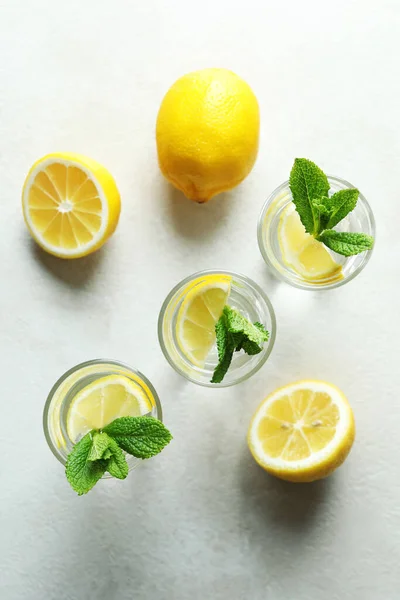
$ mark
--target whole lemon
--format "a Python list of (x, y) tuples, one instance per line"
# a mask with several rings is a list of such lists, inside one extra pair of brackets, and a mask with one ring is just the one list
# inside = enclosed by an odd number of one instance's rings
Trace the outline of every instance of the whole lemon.
[(156, 135), (159, 164), (162, 172), (169, 181), (189, 198), (200, 203), (206, 202), (213, 196), (236, 186), (250, 173), (256, 160), (258, 149), (260, 120), (258, 102), (250, 86), (233, 72), (225, 69), (212, 68), (192, 72), (178, 79), (167, 92), (161, 104), (157, 118)]

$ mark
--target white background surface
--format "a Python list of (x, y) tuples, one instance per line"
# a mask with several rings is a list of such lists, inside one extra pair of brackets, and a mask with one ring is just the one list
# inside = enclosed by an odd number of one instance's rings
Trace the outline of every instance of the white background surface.
[[(1, 367), (0, 436), (1, 440), (0, 593), (2, 600), (154, 600), (221, 599), (395, 600), (399, 595), (400, 527), (399, 430), (399, 190), (400, 121), (399, 100), (400, 8), (398, 0), (213, 1), (100, 1), (2, 0), (0, 12), (0, 133)], [(158, 390), (174, 441), (158, 458), (143, 465), (124, 482), (102, 482), (87, 497), (78, 498), (67, 485), (62, 468), (49, 451), (42, 432), (42, 410), (47, 393), (57, 377), (77, 362), (100, 356), (123, 360), (144, 371)], [(263, 263), (256, 243), (256, 220), (266, 196), (286, 178), (296, 155), (311, 158), (325, 170), (355, 183), (370, 201), (377, 220), (378, 238), (375, 253), (365, 271), (353, 282), (335, 291), (316, 293), (299, 291), (272, 279)], [(186, 72), (209, 66), (227, 66), (251, 83), (260, 103), (262, 117), (261, 148), (255, 170), (239, 188), (203, 206), (193, 205), (163, 182), (156, 161), (154, 125), (161, 98), (175, 79)], [(160, 305), (172, 286), (189, 273), (206, 268), (228, 268), (253, 277), (270, 296), (277, 313), (279, 336), (268, 364), (248, 382), (227, 390), (211, 390), (191, 385), (169, 368), (157, 344), (156, 325)], [(310, 485), (289, 485), (269, 477), (253, 463), (244, 440), (248, 423), (260, 400), (277, 386), (305, 377), (324, 378), (342, 387), (354, 407), (358, 438), (348, 461), (330, 480)], [(124, 201), (120, 224), (114, 237), (97, 255), (68, 264), (39, 252), (25, 231), (20, 208), (20, 189), (29, 167), (41, 154), (68, 149), (92, 156), (111, 169)]]

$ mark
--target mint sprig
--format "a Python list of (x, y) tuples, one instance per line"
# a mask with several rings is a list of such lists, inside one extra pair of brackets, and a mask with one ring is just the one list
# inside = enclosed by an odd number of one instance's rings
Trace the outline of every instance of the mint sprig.
[(262, 324), (257, 322), (253, 324), (237, 311), (228, 306), (225, 306), (222, 314), (215, 327), (219, 362), (214, 371), (211, 383), (221, 383), (223, 380), (230, 366), (235, 351), (244, 350), (247, 354), (252, 355), (258, 354), (262, 351), (264, 343), (269, 340), (269, 333)]
[(330, 188), (328, 179), (324, 172), (310, 160), (303, 158), (296, 158), (291, 171), (289, 183), (293, 198), (293, 202), (307, 233), (311, 235), (335, 252), (344, 256), (348, 256), (360, 253), (373, 247), (374, 239), (369, 235), (362, 233), (347, 233), (337, 232), (333, 228), (341, 222), (356, 206), (360, 192), (354, 188), (341, 190), (329, 197), (328, 193)]
[(171, 441), (172, 436), (166, 427), (158, 420), (152, 417), (141, 416), (143, 417), (119, 417), (101, 430), (91, 430), (78, 442), (74, 446), (67, 458), (66, 467), (66, 476), (71, 486), (80, 496), (90, 491), (106, 471), (118, 479), (125, 479), (128, 474), (128, 466), (125, 455), (127, 453), (141, 459), (146, 459), (156, 455)]

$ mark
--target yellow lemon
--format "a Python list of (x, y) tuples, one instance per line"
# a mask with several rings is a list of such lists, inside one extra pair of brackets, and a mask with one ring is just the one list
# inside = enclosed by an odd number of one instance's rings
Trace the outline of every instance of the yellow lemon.
[(294, 206), (290, 205), (283, 213), (280, 219), (278, 229), (278, 238), (283, 260), (287, 266), (299, 274), (302, 278), (316, 283), (323, 280), (325, 284), (327, 280), (336, 281), (343, 278), (342, 269), (341, 265), (336, 262), (323, 244), (307, 233)]
[(282, 479), (295, 482), (307, 482), (317, 480), (327, 476), (343, 463), (353, 445), (355, 434), (355, 427), (352, 409), (343, 393), (337, 388), (329, 383), (313, 380), (307, 380), (291, 384), (277, 390), (265, 399), (256, 412), (251, 423), (248, 434), (248, 444), (253, 457), (265, 470)]
[(22, 199), (23, 212), (26, 224), (33, 238), (46, 251), (60, 258), (70, 259), (85, 256), (100, 248), (116, 229), (120, 213), (120, 196), (114, 179), (104, 167), (92, 159), (74, 153), (53, 153), (42, 158), (34, 164), (28, 174), (23, 188)]
[(257, 99), (248, 84), (230, 70), (213, 68), (192, 72), (177, 80), (168, 91), (163, 100), (157, 117), (156, 134), (159, 164), (162, 172), (169, 181), (189, 198), (197, 202), (206, 202), (217, 194), (235, 187), (251, 172), (257, 156), (259, 139), (259, 109)]
[(99, 429), (104, 427), (115, 419), (124, 416), (141, 416), (151, 412), (152, 407), (141, 386), (141, 381), (136, 382), (121, 375), (111, 375), (99, 379), (83, 388), (72, 400), (67, 416), (67, 431), (71, 440), (75, 441), (92, 429)]
[(186, 357), (195, 365), (203, 367), (207, 356), (216, 340), (215, 326), (221, 315), (230, 293), (231, 287), (231, 277), (226, 275), (209, 275), (191, 283), (178, 312), (176, 324), (176, 337), (181, 350)]

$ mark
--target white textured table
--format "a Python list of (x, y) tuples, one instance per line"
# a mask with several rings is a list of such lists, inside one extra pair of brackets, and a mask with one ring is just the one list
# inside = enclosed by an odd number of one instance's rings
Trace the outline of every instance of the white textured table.
[[(369, 600), (398, 598), (400, 550), (399, 403), (399, 189), (400, 122), (399, 99), (400, 9), (398, 0), (208, 1), (71, 0), (67, 2), (2, 0), (0, 12), (1, 350), (1, 427), (0, 597), (4, 600), (265, 600)], [(42, 432), (42, 409), (48, 390), (58, 376), (77, 362), (100, 356), (123, 360), (141, 369), (157, 387), (175, 440), (159, 458), (145, 464), (124, 482), (102, 482), (87, 496), (79, 499), (68, 486), (62, 469), (49, 450)], [(287, 177), (295, 155), (309, 157), (329, 172), (354, 182), (369, 199), (377, 218), (378, 242), (371, 263), (355, 281), (333, 292), (304, 293), (273, 280), (263, 263), (256, 243), (256, 220), (266, 196)], [(256, 168), (242, 186), (204, 206), (193, 205), (165, 184), (157, 168), (154, 135), (155, 117), (163, 94), (178, 75), (203, 66), (230, 67), (252, 84), (262, 110), (262, 144)], [(168, 366), (157, 344), (156, 325), (160, 305), (173, 284), (193, 271), (215, 267), (240, 271), (255, 279), (271, 297), (278, 317), (278, 338), (270, 361), (248, 382), (222, 391), (189, 385)], [(344, 390), (354, 407), (358, 439), (346, 464), (329, 480), (311, 485), (289, 485), (269, 477), (253, 462), (244, 440), (248, 422), (258, 403), (275, 387), (306, 376), (331, 380)], [(61, 262), (40, 252), (30, 240), (21, 219), (20, 188), (31, 162), (47, 152), (62, 149), (82, 152), (104, 163), (114, 174), (122, 194), (123, 210), (117, 233), (100, 253), (77, 262)]]

